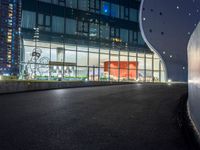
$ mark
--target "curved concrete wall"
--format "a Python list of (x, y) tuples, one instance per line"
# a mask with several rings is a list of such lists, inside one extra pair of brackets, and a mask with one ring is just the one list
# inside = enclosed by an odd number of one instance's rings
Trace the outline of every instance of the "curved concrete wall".
[[(141, 4), (140, 15), (140, 28), (144, 39), (148, 46), (154, 51), (158, 52), (162, 59), (165, 63), (168, 76), (168, 78), (174, 81), (187, 81), (187, 47), (189, 39), (191, 35), (190, 35), (194, 30), (199, 20), (199, 13), (196, 12), (200, 3), (200, 1), (195, 1), (195, 3), (191, 0), (182, 1), (166, 0), (142, 0)], [(187, 14), (190, 12), (190, 15)]]
[(196, 127), (199, 133), (200, 133), (200, 22), (197, 27), (193, 33), (189, 41), (188, 48), (188, 68), (189, 88), (189, 100), (188, 105), (189, 103), (189, 109), (191, 117), (192, 121), (193, 120)]

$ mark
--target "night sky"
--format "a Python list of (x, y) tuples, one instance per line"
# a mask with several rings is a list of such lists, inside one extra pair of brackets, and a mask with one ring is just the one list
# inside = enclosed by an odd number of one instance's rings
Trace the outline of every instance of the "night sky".
[(146, 38), (149, 42), (159, 53), (162, 57), (166, 64), (167, 69), (168, 73), (168, 78), (173, 79), (171, 80), (186, 81), (187, 79), (187, 47), (189, 39), (200, 19), (200, 0), (144, 0), (142, 8), (142, 25)]

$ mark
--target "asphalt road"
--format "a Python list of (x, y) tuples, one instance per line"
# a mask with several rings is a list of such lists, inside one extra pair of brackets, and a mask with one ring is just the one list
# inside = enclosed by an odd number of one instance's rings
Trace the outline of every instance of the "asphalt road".
[(64, 89), (45, 91), (21, 93), (5, 95), (0, 95), (0, 150), (189, 150), (187, 142), (177, 124), (176, 114), (180, 96), (188, 91), (186, 85), (150, 85), (134, 84), (132, 85), (109, 86), (103, 87), (94, 87), (82, 88)]

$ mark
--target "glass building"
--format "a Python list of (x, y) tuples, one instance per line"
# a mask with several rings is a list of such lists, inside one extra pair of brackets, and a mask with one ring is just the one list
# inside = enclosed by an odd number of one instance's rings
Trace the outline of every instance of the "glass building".
[(158, 55), (149, 50), (143, 40), (139, 28), (138, 17), (140, 1), (138, 0), (22, 0), (22, 39), (20, 61), (20, 73), (22, 79), (53, 80), (63, 79), (64, 80), (81, 80), (104, 81), (133, 81), (156, 82), (164, 82), (166, 74), (161, 60)]
[(21, 0), (0, 0), (0, 75), (9, 76), (18, 76), (19, 74), (19, 69), (20, 43), (20, 34), (21, 14)]

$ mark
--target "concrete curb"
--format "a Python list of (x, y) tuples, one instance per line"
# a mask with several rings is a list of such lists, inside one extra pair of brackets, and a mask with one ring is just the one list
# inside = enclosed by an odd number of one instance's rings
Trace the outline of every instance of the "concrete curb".
[(124, 82), (90, 82), (92, 81), (85, 82), (80, 81), (66, 82), (42, 82), (24, 81), (11, 82), (9, 81), (2, 81), (4, 82), (0, 82), (0, 95), (5, 94), (9, 94), (27, 92), (41, 91), (48, 90), (61, 89), (72, 88), (89, 87), (106, 86), (122, 85), (127, 84), (132, 84), (134, 83)]

